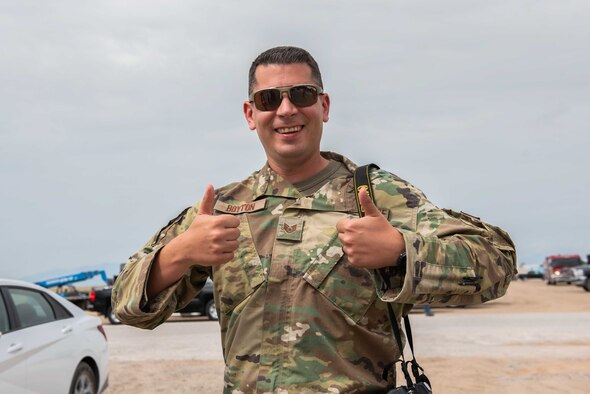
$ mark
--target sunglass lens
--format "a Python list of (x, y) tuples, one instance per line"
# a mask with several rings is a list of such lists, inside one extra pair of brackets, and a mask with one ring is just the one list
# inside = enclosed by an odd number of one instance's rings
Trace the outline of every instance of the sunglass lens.
[(280, 106), (281, 98), (281, 92), (277, 89), (267, 89), (258, 92), (254, 95), (254, 99), (256, 107), (263, 111), (271, 111), (276, 109)]
[(292, 88), (291, 87), (289, 96), (291, 101), (298, 107), (305, 107), (313, 105), (317, 100), (317, 91), (314, 87), (310, 86), (296, 86)]

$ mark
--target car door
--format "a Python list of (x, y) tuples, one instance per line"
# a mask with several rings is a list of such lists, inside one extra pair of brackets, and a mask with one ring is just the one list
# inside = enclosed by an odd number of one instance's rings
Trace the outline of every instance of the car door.
[(22, 334), (18, 331), (14, 331), (14, 320), (10, 318), (8, 307), (0, 290), (0, 393), (22, 393), (26, 392), (26, 359), (23, 355), (22, 350)]
[[(18, 341), (20, 357), (26, 358), (26, 386), (29, 391), (43, 393), (64, 393), (68, 391), (75, 365), (74, 359), (76, 352), (71, 336), (72, 332), (72, 319), (70, 314), (56, 302), (52, 302), (41, 292), (33, 289), (18, 287), (6, 287), (4, 293), (7, 299), (15, 313), (17, 326)], [(63, 310), (55, 309), (60, 306)]]

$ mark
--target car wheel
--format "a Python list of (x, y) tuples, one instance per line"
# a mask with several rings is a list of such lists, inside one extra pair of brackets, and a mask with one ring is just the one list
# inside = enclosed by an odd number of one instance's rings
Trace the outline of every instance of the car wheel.
[(209, 319), (212, 320), (218, 320), (218, 316), (214, 301), (212, 298), (206, 305), (206, 313)]
[(97, 386), (95, 373), (87, 363), (81, 362), (76, 369), (72, 381), (70, 390), (70, 394), (97, 394)]
[(590, 277), (588, 277), (585, 282), (583, 287), (586, 291), (590, 291)]
[(111, 306), (109, 306), (107, 310), (107, 314), (106, 315), (110, 323), (114, 325), (121, 324), (121, 322), (117, 317), (114, 312)]

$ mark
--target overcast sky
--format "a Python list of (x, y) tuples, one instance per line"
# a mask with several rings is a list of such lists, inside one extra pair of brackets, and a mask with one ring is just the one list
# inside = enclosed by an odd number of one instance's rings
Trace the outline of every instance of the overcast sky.
[(516, 243), (520, 263), (539, 264), (546, 255), (560, 253), (590, 254), (590, 216), (588, 207), (590, 187), (590, 50), (590, 2), (561, 0), (331, 1), (20, 1), (0, 2), (0, 243), (2, 254), (0, 277), (23, 278), (57, 270), (71, 273), (79, 267), (121, 263), (182, 209), (200, 199), (207, 182), (219, 186), (243, 178), (264, 165), (265, 158), (255, 133), (248, 130), (241, 107), (247, 93), (247, 70), (254, 57), (269, 47), (287, 44), (307, 48), (320, 64), (326, 90), (331, 96), (331, 118), (324, 128), (323, 149), (340, 152), (359, 164), (374, 162), (416, 185), (438, 206), (466, 211), (507, 229)]

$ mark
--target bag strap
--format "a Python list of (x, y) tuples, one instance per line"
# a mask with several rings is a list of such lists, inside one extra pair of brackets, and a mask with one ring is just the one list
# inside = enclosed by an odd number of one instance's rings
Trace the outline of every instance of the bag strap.
[(353, 176), (355, 193), (357, 207), (358, 213), (360, 217), (364, 217), (365, 213), (360, 203), (359, 196), (359, 192), (361, 188), (365, 188), (367, 191), (371, 200), (375, 201), (372, 185), (370, 181), (370, 176), (369, 172), (372, 168), (379, 169), (379, 167), (375, 164), (371, 163), (371, 164), (361, 166), (356, 169)]
[(417, 382), (424, 382), (428, 383), (429, 387), (432, 387), (428, 378), (424, 373), (424, 369), (419, 365), (416, 359), (414, 352), (413, 341), (410, 322), (409, 320), (409, 316), (405, 315), (404, 318), (404, 324), (406, 332), (406, 336), (411, 350), (412, 360), (408, 363), (411, 363), (411, 368), (412, 374)]
[[(386, 304), (391, 325), (398, 347), (400, 350), (402, 362), (401, 363), (401, 367), (404, 377), (406, 381), (407, 387), (413, 387), (414, 383), (408, 371), (407, 364), (412, 362), (410, 361), (406, 362), (403, 349), (404, 349), (401, 338), (400, 328), (397, 321), (395, 313), (392, 308), (391, 303), (387, 302)], [(384, 372), (385, 377), (389, 371), (389, 367)], [(395, 366), (395, 360), (394, 363)]]
[[(408, 370), (407, 364), (411, 364), (411, 370), (416, 382), (426, 382), (430, 386), (428, 378), (423, 374), (424, 370), (418, 363), (415, 357), (410, 321), (408, 316), (403, 316), (407, 339), (411, 350), (412, 360), (406, 362), (404, 355), (400, 329), (395, 313), (390, 303), (386, 302), (389, 317), (394, 337), (400, 350), (402, 362), (401, 367), (403, 373), (408, 387), (413, 387), (414, 384)], [(378, 165), (370, 164), (361, 166), (356, 169), (353, 176), (356, 200), (359, 217), (364, 217), (365, 213), (360, 203), (359, 192), (361, 188), (365, 188), (370, 198), (375, 202), (375, 199), (369, 173), (372, 168), (379, 169)], [(383, 373), (384, 380), (389, 372), (391, 365), (387, 365)], [(378, 272), (382, 275), (381, 271)]]

